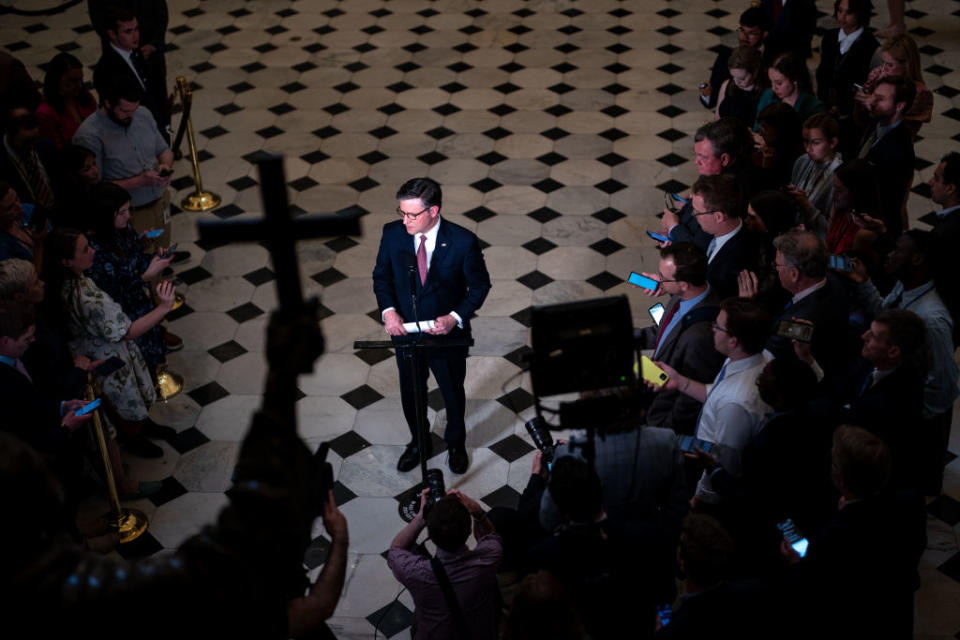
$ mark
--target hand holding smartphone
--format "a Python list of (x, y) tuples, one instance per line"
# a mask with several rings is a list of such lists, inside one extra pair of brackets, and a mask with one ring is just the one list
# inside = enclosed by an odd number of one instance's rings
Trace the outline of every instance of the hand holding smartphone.
[(777, 335), (779, 336), (797, 340), (801, 342), (807, 343), (811, 342), (814, 329), (814, 325), (785, 319), (780, 321), (777, 328)]
[(654, 291), (658, 288), (660, 283), (654, 279), (635, 272), (631, 272), (628, 278), (629, 283), (642, 288)]
[(648, 356), (641, 356), (641, 375), (642, 379), (657, 387), (662, 387), (669, 379), (669, 375), (652, 361)]
[(98, 408), (101, 404), (101, 399), (97, 398), (87, 404), (83, 407), (75, 411), (75, 416), (82, 416), (87, 414)]
[(658, 242), (669, 242), (670, 240), (668, 237), (662, 234), (654, 232), (650, 230), (645, 231), (649, 237)]
[(659, 326), (665, 311), (664, 305), (661, 303), (656, 303), (649, 308), (648, 311), (657, 326)]
[(801, 559), (806, 556), (810, 542), (798, 532), (792, 520), (788, 519), (777, 524), (778, 529), (782, 532), (784, 537)]

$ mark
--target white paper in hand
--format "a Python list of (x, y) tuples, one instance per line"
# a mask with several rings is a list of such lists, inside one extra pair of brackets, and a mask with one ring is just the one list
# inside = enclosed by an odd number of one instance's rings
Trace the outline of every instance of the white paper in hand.
[(403, 324), (404, 329), (409, 333), (414, 333), (419, 332), (422, 330), (433, 329), (437, 326), (435, 320), (425, 320), (418, 323), (412, 322), (407, 322)]

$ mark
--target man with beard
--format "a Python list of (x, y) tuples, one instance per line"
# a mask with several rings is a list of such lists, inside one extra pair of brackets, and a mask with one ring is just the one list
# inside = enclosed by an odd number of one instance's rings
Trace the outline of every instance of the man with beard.
[[(103, 89), (100, 108), (83, 121), (74, 136), (73, 142), (94, 152), (103, 180), (114, 182), (128, 191), (131, 197), (131, 222), (138, 232), (162, 228), (164, 232), (157, 240), (157, 245), (165, 248), (170, 246), (169, 202), (170, 196), (168, 190), (174, 157), (172, 151), (159, 133), (154, 119), (149, 110), (140, 104), (144, 94), (137, 84), (125, 78), (117, 78), (115, 82), (107, 84)], [(173, 262), (178, 262), (190, 256), (185, 252), (177, 252)]]
[(913, 177), (915, 158), (912, 134), (906, 126), (900, 126), (906, 113), (910, 110), (916, 96), (916, 87), (913, 81), (897, 76), (890, 76), (879, 81), (868, 105), (869, 115), (874, 124), (864, 134), (859, 151), (859, 157), (868, 161), (877, 168), (877, 177), (883, 221), (891, 238), (899, 237), (906, 225), (906, 218), (902, 211)]

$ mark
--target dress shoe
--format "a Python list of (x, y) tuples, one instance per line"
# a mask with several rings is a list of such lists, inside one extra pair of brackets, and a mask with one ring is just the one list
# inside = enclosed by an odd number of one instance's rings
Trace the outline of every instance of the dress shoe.
[(186, 261), (190, 259), (191, 255), (189, 251), (174, 251), (172, 255), (173, 255), (171, 262), (171, 264), (175, 264), (180, 263)]
[[(413, 445), (407, 445), (398, 462), (397, 469), (402, 472), (407, 472), (412, 470), (418, 466), (420, 462), (420, 449)], [(428, 447), (426, 451), (426, 458), (432, 457), (432, 448)]]
[(463, 445), (456, 445), (450, 447), (448, 451), (448, 465), (451, 472), (458, 474), (462, 474), (466, 472), (469, 466), (469, 458), (466, 450)]
[(164, 340), (167, 352), (172, 352), (177, 351), (183, 348), (183, 342), (181, 338), (169, 331), (164, 331)]
[(121, 443), (125, 451), (134, 455), (144, 458), (158, 458), (163, 457), (164, 453), (162, 448), (151, 442), (141, 433), (134, 436), (127, 436), (122, 439)]
[(171, 427), (155, 423), (152, 419), (148, 418), (144, 421), (140, 434), (148, 438), (170, 441), (177, 437), (178, 432)]

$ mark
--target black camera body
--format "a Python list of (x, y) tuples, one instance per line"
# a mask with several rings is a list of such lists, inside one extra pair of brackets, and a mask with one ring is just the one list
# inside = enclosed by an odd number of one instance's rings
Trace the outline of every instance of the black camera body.
[(446, 494), (445, 484), (443, 474), (441, 470), (435, 468), (427, 470), (425, 480), (428, 490), (427, 498), (424, 507), (424, 513), (426, 514), (432, 506), (441, 500)]
[(542, 417), (538, 416), (526, 422), (525, 427), (530, 435), (536, 447), (541, 451), (543, 463), (550, 466), (555, 458), (556, 446), (548, 427)]

